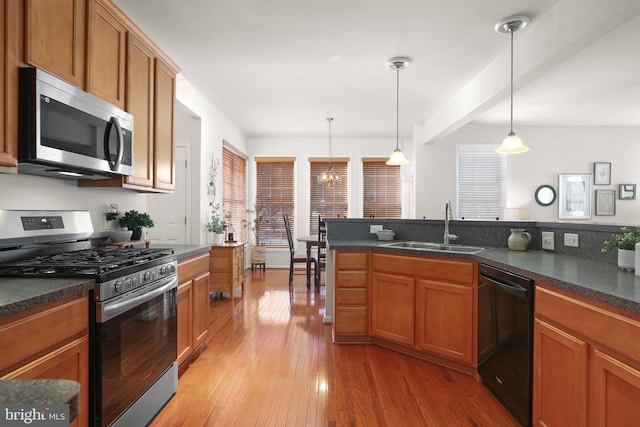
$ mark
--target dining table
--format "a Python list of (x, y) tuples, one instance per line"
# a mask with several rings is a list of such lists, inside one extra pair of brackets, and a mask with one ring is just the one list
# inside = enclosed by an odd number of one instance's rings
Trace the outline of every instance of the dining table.
[(311, 278), (311, 270), (312, 248), (318, 246), (318, 235), (314, 236), (306, 236), (298, 237), (297, 241), (306, 243), (306, 268), (307, 282), (307, 286), (310, 286)]

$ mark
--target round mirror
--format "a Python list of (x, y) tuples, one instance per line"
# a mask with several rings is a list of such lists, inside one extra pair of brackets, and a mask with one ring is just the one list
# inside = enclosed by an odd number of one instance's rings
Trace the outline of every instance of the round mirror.
[(542, 206), (548, 206), (554, 203), (556, 199), (556, 191), (552, 186), (548, 185), (540, 185), (535, 191), (535, 198), (537, 203)]

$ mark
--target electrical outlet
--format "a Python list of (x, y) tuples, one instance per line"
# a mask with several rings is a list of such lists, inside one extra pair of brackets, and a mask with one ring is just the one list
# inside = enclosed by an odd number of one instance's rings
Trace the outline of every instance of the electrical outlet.
[(544, 231), (541, 232), (542, 238), (542, 249), (554, 251), (554, 232)]
[(383, 230), (383, 225), (370, 225), (370, 233), (373, 234), (377, 233), (379, 231)]
[(579, 247), (579, 236), (576, 232), (576, 234), (572, 233), (564, 233), (564, 246), (571, 247), (575, 247), (575, 248)]

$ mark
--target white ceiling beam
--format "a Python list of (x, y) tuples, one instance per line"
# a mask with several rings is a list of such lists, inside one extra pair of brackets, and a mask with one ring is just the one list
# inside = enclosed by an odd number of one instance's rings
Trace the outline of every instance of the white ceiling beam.
[[(640, 0), (562, 0), (541, 16), (530, 16), (531, 22), (522, 32), (514, 34), (514, 91), (538, 78), (640, 12)], [(470, 81), (451, 99), (432, 115), (417, 126), (415, 130), (423, 144), (435, 142), (453, 132), (496, 104), (509, 95), (510, 46), (509, 35), (495, 33), (497, 37), (503, 37), (506, 49), (480, 73)]]

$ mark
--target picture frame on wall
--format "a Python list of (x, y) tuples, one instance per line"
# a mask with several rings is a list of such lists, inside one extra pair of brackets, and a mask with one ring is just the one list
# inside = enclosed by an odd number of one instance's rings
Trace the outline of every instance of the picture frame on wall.
[(611, 185), (611, 162), (594, 162), (594, 185)]
[(591, 203), (592, 185), (592, 175), (588, 174), (581, 175), (575, 174), (559, 174), (559, 219), (590, 219), (592, 215)]
[(620, 200), (635, 200), (636, 198), (636, 184), (620, 184), (619, 187), (619, 196), (618, 196)]
[(596, 197), (595, 212), (596, 215), (615, 215), (615, 190), (595, 190)]

